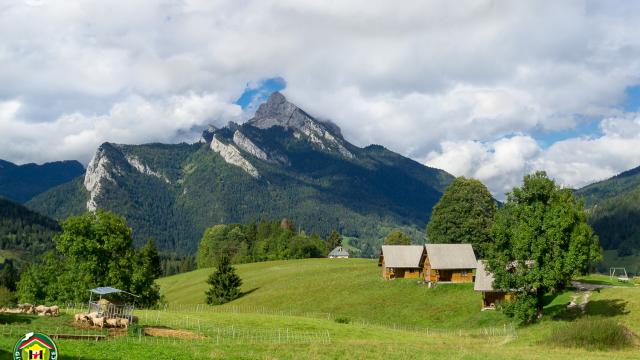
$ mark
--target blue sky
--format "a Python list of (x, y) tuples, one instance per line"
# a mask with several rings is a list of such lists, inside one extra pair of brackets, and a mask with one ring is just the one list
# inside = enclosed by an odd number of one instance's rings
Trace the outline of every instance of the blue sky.
[(254, 84), (247, 84), (244, 91), (241, 95), (235, 102), (237, 104), (241, 106), (243, 110), (250, 111), (268, 98), (271, 93), (283, 90), (286, 88), (286, 81), (281, 77), (275, 77), (271, 78), (268, 78), (261, 80)]

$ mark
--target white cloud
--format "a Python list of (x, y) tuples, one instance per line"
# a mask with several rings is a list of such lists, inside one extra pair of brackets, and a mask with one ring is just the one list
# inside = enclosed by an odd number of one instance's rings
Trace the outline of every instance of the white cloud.
[(586, 137), (572, 138), (557, 142), (543, 150), (532, 137), (526, 136), (514, 136), (487, 143), (474, 141), (444, 142), (439, 150), (431, 152), (424, 160), (426, 164), (444, 169), (455, 175), (473, 177), (482, 180), (499, 199), (503, 199), (505, 193), (521, 183), (522, 177), (526, 174), (536, 170), (544, 170), (563, 186), (577, 188), (593, 182), (605, 179), (623, 171), (640, 165), (640, 114), (633, 113), (622, 117), (607, 118), (601, 121), (602, 135), (595, 137)]
[(239, 106), (220, 101), (216, 95), (191, 93), (186, 95), (174, 96), (162, 101), (150, 101), (138, 96), (132, 96), (113, 105), (107, 114), (90, 116), (79, 113), (66, 114), (51, 122), (30, 122), (19, 118), (21, 103), (16, 100), (0, 103), (0, 131), (3, 135), (0, 139), (0, 147), (12, 158), (22, 162), (33, 161), (42, 162), (53, 159), (63, 159), (74, 158), (87, 163), (96, 147), (102, 142), (109, 141), (120, 143), (171, 142), (185, 140), (191, 141), (199, 135), (195, 132), (207, 124), (223, 125), (228, 121), (241, 119), (242, 112)]
[(513, 185), (520, 173), (542, 166), (572, 187), (634, 165), (635, 140), (617, 133), (634, 131), (636, 125), (615, 120), (602, 122), (603, 138), (592, 139), (576, 137), (543, 149), (531, 138), (533, 133), (571, 129), (592, 118), (626, 119), (619, 106), (625, 101), (625, 88), (640, 82), (640, 4), (635, 2), (541, 1), (403, 1), (402, 6), (388, 1), (354, 0), (337, 2), (276, 0), (92, 1), (29, 0), (0, 2), (0, 127), (0, 158), (21, 162), (54, 160), (66, 158), (88, 159), (100, 141), (140, 143), (150, 141), (176, 142), (210, 119), (245, 119), (232, 103), (242, 92), (246, 83), (279, 75), (287, 81), (286, 95), (313, 114), (331, 119), (343, 128), (344, 136), (358, 144), (380, 143), (408, 156), (447, 166), (455, 173), (476, 174), (490, 180), (494, 191), (500, 192)]

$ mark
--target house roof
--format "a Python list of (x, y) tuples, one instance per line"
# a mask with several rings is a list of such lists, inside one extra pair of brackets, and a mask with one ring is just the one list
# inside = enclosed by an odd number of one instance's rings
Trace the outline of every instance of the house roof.
[(471, 244), (428, 244), (425, 245), (430, 264), (433, 269), (473, 269), (477, 267), (477, 263)]
[(339, 246), (335, 248), (329, 253), (329, 256), (349, 256), (349, 252), (346, 250), (344, 250), (342, 246)]
[[(504, 290), (495, 290), (493, 286), (494, 279), (493, 274), (486, 269), (486, 260), (478, 260), (477, 262), (476, 275), (474, 285), (474, 291), (502, 291)], [(519, 262), (515, 261), (511, 261), (507, 266), (508, 269), (512, 269), (518, 266)], [(530, 268), (535, 264), (532, 260), (524, 261), (524, 265)]]
[(477, 265), (474, 286), (474, 291), (493, 291), (493, 283), (494, 279), (492, 274), (486, 270), (485, 265), (485, 260), (478, 260)]
[(382, 254), (384, 258), (385, 267), (396, 268), (420, 268), (420, 262), (424, 249), (423, 245), (382, 245)]

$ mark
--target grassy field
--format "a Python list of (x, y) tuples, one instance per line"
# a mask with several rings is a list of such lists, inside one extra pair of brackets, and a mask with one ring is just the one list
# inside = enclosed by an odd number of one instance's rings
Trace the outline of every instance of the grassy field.
[[(90, 342), (71, 340), (57, 340), (62, 359), (75, 359), (94, 360), (123, 358), (132, 359), (299, 359), (302, 353), (308, 359), (532, 359), (637, 359), (638, 349), (632, 348), (619, 351), (594, 351), (545, 346), (543, 342), (557, 323), (549, 321), (513, 332), (484, 333), (481, 329), (458, 332), (453, 330), (441, 332), (409, 331), (373, 325), (341, 324), (331, 320), (291, 316), (203, 312), (139, 311), (140, 321), (150, 327), (160, 326), (173, 329), (181, 329), (203, 337), (196, 339), (187, 339), (171, 337), (157, 337), (121, 336), (108, 341)], [(71, 315), (64, 315), (58, 318), (39, 318), (35, 316), (19, 315), (3, 321), (12, 321), (10, 325), (0, 326), (0, 359), (10, 359), (10, 350), (20, 335), (32, 328), (41, 329), (49, 333), (69, 333), (74, 331), (71, 325)]]
[(620, 281), (616, 276), (612, 280), (610, 276), (601, 274), (590, 274), (590, 275), (579, 277), (576, 280), (587, 283), (595, 284), (600, 285), (605, 285), (625, 287), (633, 287), (639, 285), (636, 279), (631, 278), (627, 281)]
[[(442, 285), (430, 290), (417, 280), (400, 280), (386, 281), (380, 278), (380, 269), (375, 260), (361, 259), (310, 259), (246, 264), (236, 266), (243, 281), (243, 290), (247, 295), (221, 308), (247, 308), (262, 307), (294, 314), (314, 312), (384, 324), (399, 324), (411, 326), (450, 328), (475, 328), (489, 325), (500, 326), (509, 322), (498, 312), (480, 312), (481, 295), (473, 291), (473, 284)], [(204, 269), (165, 278), (158, 280), (167, 302), (174, 304), (189, 304), (204, 303), (205, 282), (212, 269)]]
[[(592, 294), (584, 312), (567, 310), (567, 305), (576, 295), (571, 289), (548, 297), (543, 320), (532, 326), (515, 328), (497, 311), (480, 312), (480, 298), (469, 285), (441, 286), (431, 290), (415, 281), (384, 281), (379, 278), (379, 269), (374, 261), (361, 259), (339, 260), (315, 259), (240, 265), (238, 270), (244, 282), (245, 295), (232, 303), (216, 307), (202, 305), (206, 279), (211, 269), (200, 270), (159, 280), (162, 291), (171, 305), (160, 310), (141, 310), (136, 312), (152, 337), (136, 331), (104, 341), (86, 342), (75, 340), (58, 340), (62, 359), (260, 359), (440, 359), (637, 359), (640, 348), (634, 347), (606, 351), (550, 345), (550, 337), (577, 318), (612, 319), (636, 333), (640, 333), (640, 289), (629, 287), (606, 288)], [(10, 358), (10, 350), (20, 335), (31, 329), (40, 329), (49, 333), (73, 333), (85, 331), (72, 326), (71, 311), (57, 318), (46, 318), (28, 315), (0, 315), (0, 359)]]

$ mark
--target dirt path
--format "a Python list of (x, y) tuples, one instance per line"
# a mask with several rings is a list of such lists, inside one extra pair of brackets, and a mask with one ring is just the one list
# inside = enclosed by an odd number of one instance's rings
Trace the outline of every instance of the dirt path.
[(576, 288), (577, 292), (572, 295), (570, 303), (566, 306), (568, 310), (576, 309), (582, 313), (585, 313), (587, 305), (592, 294), (593, 290), (598, 290), (604, 288), (609, 288), (614, 287), (610, 285), (596, 284), (587, 283), (576, 281), (571, 281), (572, 285)]

